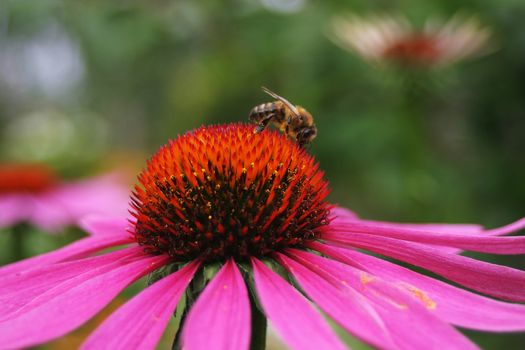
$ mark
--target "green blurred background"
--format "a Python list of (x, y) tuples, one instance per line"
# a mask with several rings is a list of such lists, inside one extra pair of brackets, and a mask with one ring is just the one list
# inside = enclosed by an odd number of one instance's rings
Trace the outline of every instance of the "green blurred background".
[[(331, 200), (357, 212), (362, 217), (380, 220), (426, 222), (471, 222), (493, 227), (511, 222), (525, 215), (525, 4), (522, 0), (453, 0), (433, 1), (403, 0), (321, 1), (301, 0), (115, 1), (3, 0), (0, 5), (0, 160), (49, 162), (66, 177), (84, 176), (102, 169), (121, 168), (133, 174), (143, 166), (146, 158), (169, 139), (204, 124), (246, 121), (250, 108), (271, 99), (259, 89), (263, 84), (313, 113), (320, 133), (309, 150), (316, 156), (332, 185)], [(478, 15), (483, 23), (492, 29), (492, 53), (441, 70), (414, 74), (372, 65), (334, 45), (326, 36), (332, 16), (351, 12), (359, 14), (384, 13), (404, 14), (415, 23), (421, 24), (429, 17), (449, 18), (458, 11)], [(485, 349), (524, 348), (524, 335), (473, 335)], [(33, 234), (35, 253), (63, 243), (64, 238)], [(524, 269), (524, 256), (491, 260)], [(417, 123), (420, 136), (414, 141), (408, 133), (410, 121)], [(1, 263), (9, 261), (9, 250), (0, 244)], [(417, 162), (406, 162), (406, 153), (420, 154)], [(411, 100), (407, 86), (419, 89)]]

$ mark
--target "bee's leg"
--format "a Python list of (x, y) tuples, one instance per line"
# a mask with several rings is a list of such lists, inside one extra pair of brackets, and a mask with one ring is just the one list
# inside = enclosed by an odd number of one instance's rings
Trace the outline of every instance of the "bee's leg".
[(300, 147), (304, 148), (307, 143), (304, 138), (302, 132), (299, 132), (296, 136), (296, 140), (297, 142)]
[(275, 115), (274, 113), (270, 114), (261, 120), (260, 122), (256, 127), (254, 132), (256, 133), (260, 133), (261, 132), (265, 129), (271, 120)]
[(312, 130), (310, 129), (302, 129), (297, 135), (296, 137), (298, 145), (304, 148), (307, 148), (310, 144), (308, 140), (311, 136), (312, 134)]
[(289, 129), (292, 122), (292, 120), (291, 116), (288, 116), (286, 123), (285, 130), (285, 134), (287, 137), (291, 134), (289, 134)]

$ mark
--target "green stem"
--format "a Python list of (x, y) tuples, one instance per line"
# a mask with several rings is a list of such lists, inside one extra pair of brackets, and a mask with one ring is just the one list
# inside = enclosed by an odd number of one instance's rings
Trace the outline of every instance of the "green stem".
[(427, 148), (427, 131), (425, 127), (425, 109), (427, 97), (426, 92), (422, 86), (421, 80), (420, 82), (417, 77), (410, 76), (404, 83), (401, 111), (401, 127), (403, 128), (404, 144), (403, 148), (405, 161), (408, 168), (417, 169), (422, 167)]
[[(179, 327), (173, 341), (171, 349), (174, 350), (181, 350), (181, 330), (188, 312), (195, 301), (204, 288), (206, 282), (212, 278), (217, 269), (210, 268), (210, 271), (202, 270), (197, 273), (187, 289), (184, 310), (180, 319)], [(253, 288), (250, 288), (249, 296), (251, 311), (251, 337), (250, 350), (264, 350), (266, 347), (267, 321), (265, 316), (261, 311), (257, 303)], [(242, 266), (241, 267), (243, 274), (250, 287), (253, 287), (253, 282), (249, 276), (249, 268)]]
[(422, 201), (424, 196), (423, 188), (429, 162), (429, 158), (431, 155), (429, 137), (430, 136), (426, 127), (426, 108), (429, 96), (429, 92), (423, 81), (424, 77), (416, 74), (407, 76), (402, 85), (399, 114), (399, 130), (400, 134), (399, 145), (400, 154), (401, 188), (403, 192), (402, 196), (403, 200), (402, 205), (405, 208), (408, 215), (407, 219), (421, 218), (421, 216), (424, 212), (422, 205)]
[(253, 293), (249, 293), (250, 297), (251, 315), (251, 337), (250, 350), (265, 350), (266, 346), (267, 320), (264, 314), (260, 310), (254, 297)]
[(184, 310), (182, 313), (179, 323), (178, 328), (173, 341), (171, 349), (174, 350), (178, 350), (182, 349), (181, 338), (182, 329), (186, 318), (189, 311), (196, 300), (198, 296), (202, 291), (206, 283), (205, 271), (202, 269), (196, 273), (192, 281), (186, 290), (185, 297), (185, 301)]
[(22, 223), (14, 226), (11, 231), (11, 254), (13, 261), (19, 261), (25, 258), (25, 240), (28, 233), (28, 226)]
[(181, 330), (189, 310), (189, 306), (185, 305), (184, 310), (181, 316), (177, 330), (173, 341), (171, 349), (174, 350), (178, 350), (182, 349), (181, 342)]

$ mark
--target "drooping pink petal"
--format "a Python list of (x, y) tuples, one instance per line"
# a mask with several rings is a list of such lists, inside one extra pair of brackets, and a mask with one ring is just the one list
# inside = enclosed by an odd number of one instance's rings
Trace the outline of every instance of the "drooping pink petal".
[[(489, 230), (485, 230), (482, 225), (472, 224), (456, 224), (426, 223), (398, 223), (360, 219), (356, 215), (349, 211), (351, 214), (345, 214), (347, 209), (337, 207), (332, 209), (334, 219), (331, 224), (335, 227), (340, 224), (351, 223), (356, 223), (367, 224), (386, 229), (390, 228), (397, 229), (407, 229), (421, 231), (430, 231), (438, 233), (444, 233), (466, 235), (497, 236), (507, 235), (518, 231), (525, 228), (525, 217), (519, 220), (503, 227)], [(463, 249), (445, 246), (435, 246), (444, 252), (455, 253), (460, 253)]]
[(449, 323), (466, 328), (489, 331), (519, 331), (525, 330), (525, 305), (506, 303), (478, 295), (423, 275), (381, 259), (352, 250), (329, 246), (319, 243), (312, 243), (310, 247), (339, 261), (351, 263), (357, 260), (367, 267), (367, 271), (374, 275), (381, 277), (404, 288), (417, 299), (424, 303), (433, 305), (433, 312), (440, 318)]
[(136, 296), (108, 317), (89, 337), (82, 346), (81, 350), (117, 349), (155, 349), (158, 342), (183, 293), (199, 267), (201, 263), (193, 262), (183, 268), (162, 279), (149, 287)]
[(46, 265), (17, 273), (2, 276), (2, 282), (0, 286), (0, 321), (15, 317), (17, 313), (23, 312), (22, 308), (32, 301), (38, 300), (41, 295), (54, 288), (64, 282), (82, 275), (87, 278), (91, 275), (97, 275), (138, 259), (143, 259), (143, 253), (140, 247), (135, 246), (130, 248), (124, 249), (99, 256), (68, 262)]
[(378, 277), (344, 264), (303, 251), (293, 250), (293, 256), (295, 260), (322, 276), (335, 285), (339, 285), (342, 290), (356, 290), (363, 294), (375, 307), (388, 330), (398, 349), (456, 349), (460, 350), (467, 349), (477, 349), (476, 345), (453, 327), (440, 319), (433, 314), (432, 305), (423, 305), (396, 286), (383, 280)]
[(250, 306), (247, 289), (242, 276), (234, 261), (230, 259), (206, 287), (190, 310), (183, 327), (182, 340), (183, 348), (187, 350), (202, 350), (215, 349), (219, 350), (236, 349), (249, 349), (251, 329)]
[(28, 219), (29, 222), (39, 228), (50, 233), (56, 233), (67, 226), (75, 223), (75, 218), (70, 212), (68, 208), (63, 205), (58, 197), (57, 193), (53, 191), (50, 191), (39, 195), (35, 195), (33, 199), (34, 205), (33, 203), (34, 209), (31, 213), (31, 215)]
[(259, 260), (252, 258), (252, 263), (256, 290), (261, 304), (267, 317), (272, 323), (278, 333), (285, 342), (293, 349), (301, 350), (334, 349), (345, 349), (345, 347), (330, 328), (322, 317), (308, 302), (302, 295), (291, 286), (281, 277), (272, 271)]
[(60, 184), (45, 192), (34, 197), (35, 201), (34, 208), (29, 219), (35, 225), (51, 232), (56, 231), (65, 226), (75, 224), (85, 216), (96, 214), (114, 216), (126, 217), (129, 199), (129, 190), (118, 179), (116, 175), (106, 175), (76, 182)]
[(89, 215), (80, 220), (79, 225), (83, 230), (92, 235), (99, 235), (110, 236), (114, 235), (121, 236), (130, 236), (127, 230), (130, 225), (127, 217), (123, 216), (109, 217), (106, 215)]
[(130, 189), (124, 185), (118, 174), (108, 174), (62, 185), (56, 190), (57, 198), (69, 211), (76, 220), (90, 214), (98, 214), (122, 217), (126, 217), (128, 213)]
[(4, 348), (20, 348), (42, 343), (61, 336), (81, 325), (97, 313), (113, 299), (118, 293), (135, 280), (165, 264), (167, 260), (166, 256), (145, 256), (141, 259), (123, 262), (122, 266), (115, 267), (111, 270), (100, 273), (96, 270), (92, 273), (88, 272), (62, 282), (23, 306), (14, 316), (0, 323), (0, 346)]
[(488, 235), (497, 236), (505, 235), (516, 232), (525, 228), (525, 218), (524, 218), (517, 220), (517, 221), (502, 227), (489, 230), (485, 231), (484, 233)]
[[(370, 304), (366, 298), (356, 291), (349, 289), (342, 291), (338, 285), (334, 286), (320, 276), (293, 260), (284, 255), (278, 254), (277, 259), (290, 273), (297, 281), (301, 287), (312, 300), (331, 317), (353, 335), (379, 348), (386, 349), (393, 349), (395, 346), (382, 320), (377, 312)], [(288, 250), (288, 254), (293, 256), (295, 250)]]
[(86, 256), (106, 248), (125, 244), (131, 242), (130, 236), (124, 235), (115, 235), (108, 237), (90, 237), (84, 238), (64, 247), (48, 253), (43, 254), (4, 266), (0, 268), (0, 276), (5, 276), (9, 274), (17, 273), (26, 270), (37, 268), (57, 262), (64, 261), (75, 258)]
[(483, 234), (483, 226), (475, 224), (452, 224), (430, 223), (402, 223), (388, 222), (369, 220), (360, 220), (361, 223), (366, 224), (388, 228), (410, 229), (415, 230), (437, 232), (445, 233), (470, 234)]
[(371, 224), (360, 222), (354, 222), (337, 225), (331, 225), (323, 228), (323, 238), (328, 240), (344, 242), (351, 238), (350, 236), (355, 233), (364, 233), (376, 236), (383, 236), (421, 243), (454, 247), (467, 250), (474, 251), (497, 254), (520, 254), (525, 253), (525, 236), (501, 237), (482, 235), (463, 234), (455, 232), (435, 232), (411, 229), (379, 224)]
[(364, 249), (415, 265), (431, 271), (474, 290), (497, 297), (514, 301), (525, 301), (525, 272), (515, 269), (486, 262), (459, 255), (447, 253), (428, 245), (413, 242), (409, 242), (382, 236), (374, 236), (367, 234), (352, 233), (348, 235), (343, 244)]
[(483, 226), (476, 224), (453, 224), (431, 223), (403, 223), (368, 220), (360, 218), (353, 212), (345, 208), (337, 206), (331, 209), (330, 215), (333, 219), (332, 224), (335, 225), (347, 222), (358, 222), (376, 225), (380, 225), (384, 227), (404, 228), (437, 232), (471, 234), (483, 233)]
[[(379, 225), (383, 227), (388, 227), (406, 229), (412, 229), (447, 233), (478, 234), (485, 234), (489, 231), (483, 231), (483, 227), (481, 225), (473, 224), (452, 224), (430, 223), (399, 223), (369, 220), (361, 219), (354, 213), (342, 207), (336, 207), (331, 210), (331, 216), (333, 219), (331, 224), (335, 226), (341, 224), (357, 222), (374, 225)], [(442, 251), (452, 253), (459, 253), (463, 250), (456, 248), (442, 246), (444, 247), (439, 247)]]
[(0, 228), (8, 227), (13, 225), (19, 222), (24, 221), (31, 215), (33, 209), (32, 204), (32, 200), (29, 195), (21, 194), (4, 194), (0, 196)]

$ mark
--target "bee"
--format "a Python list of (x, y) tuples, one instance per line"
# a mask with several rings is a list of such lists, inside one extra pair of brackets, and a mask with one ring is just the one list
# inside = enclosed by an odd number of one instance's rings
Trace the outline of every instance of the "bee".
[(265, 87), (261, 87), (264, 92), (276, 99), (276, 101), (261, 104), (255, 107), (250, 111), (249, 116), (250, 121), (258, 124), (253, 132), (257, 133), (261, 132), (271, 123), (277, 127), (289, 137), (293, 139), (302, 147), (310, 143), (317, 136), (317, 129), (314, 123), (312, 115), (303, 107), (294, 105), (284, 98), (278, 95)]

